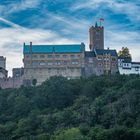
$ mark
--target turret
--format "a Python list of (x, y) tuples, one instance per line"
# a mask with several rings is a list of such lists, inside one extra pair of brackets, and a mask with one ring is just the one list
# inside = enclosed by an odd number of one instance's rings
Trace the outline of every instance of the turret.
[(96, 21), (95, 26), (91, 26), (89, 30), (90, 40), (90, 42), (89, 47), (91, 51), (95, 49), (100, 49), (100, 50), (104, 49), (104, 27), (102, 26), (98, 26), (98, 24)]

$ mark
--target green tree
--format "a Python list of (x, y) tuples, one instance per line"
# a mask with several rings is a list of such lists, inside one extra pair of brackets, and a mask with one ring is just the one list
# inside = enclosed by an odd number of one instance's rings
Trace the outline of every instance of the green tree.
[(129, 54), (129, 49), (126, 47), (122, 47), (122, 50), (119, 51), (118, 54), (119, 57), (130, 60), (132, 59), (131, 56), (130, 52)]
[(88, 138), (86, 136), (82, 135), (82, 134), (78, 128), (70, 128), (72, 129), (64, 130), (60, 131), (59, 133), (53, 136), (51, 140), (88, 140)]
[(33, 79), (32, 81), (32, 85), (35, 86), (36, 86), (37, 82), (37, 79)]

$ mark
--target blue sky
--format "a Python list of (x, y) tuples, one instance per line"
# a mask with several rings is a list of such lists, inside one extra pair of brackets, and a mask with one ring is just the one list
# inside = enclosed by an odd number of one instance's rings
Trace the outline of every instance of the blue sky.
[(18, 67), (22, 66), (22, 59), (23, 57), (22, 52), (23, 42), (29, 43), (31, 40), (35, 44), (59, 44), (78, 43), (85, 42), (88, 51), (88, 42), (89, 38), (88, 33), (89, 27), (101, 18), (101, 17), (105, 19), (104, 25), (105, 27), (105, 48), (110, 47), (110, 48), (119, 50), (123, 47), (128, 47), (133, 57), (133, 61), (140, 61), (140, 12), (140, 0), (0, 0), (0, 39), (1, 37), (0, 46), (0, 55), (3, 55), (7, 57), (7, 69), (11, 71), (12, 67)]

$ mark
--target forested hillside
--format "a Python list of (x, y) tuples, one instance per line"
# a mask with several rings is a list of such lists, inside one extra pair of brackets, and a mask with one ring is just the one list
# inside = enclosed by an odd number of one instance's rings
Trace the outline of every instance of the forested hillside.
[(36, 87), (21, 87), (20, 89), (16, 89), (0, 90), (0, 140), (140, 140), (140, 76), (136, 75), (126, 76), (122, 75), (116, 75), (112, 76), (93, 76), (86, 79), (68, 80), (62, 77), (53, 77), (49, 80), (45, 82), (40, 86)]

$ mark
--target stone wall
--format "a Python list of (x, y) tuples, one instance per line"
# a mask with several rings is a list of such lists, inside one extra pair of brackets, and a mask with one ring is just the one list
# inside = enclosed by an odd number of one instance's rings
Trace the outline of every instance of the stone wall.
[(9, 77), (9, 78), (4, 79), (6, 78), (0, 78), (0, 86), (2, 89), (13, 88), (20, 88), (23, 84), (23, 78), (22, 77), (18, 78), (13, 78)]
[(84, 76), (87, 77), (92, 75), (96, 75), (100, 76), (98, 75), (109, 74), (114, 74), (118, 72), (118, 63), (117, 59), (118, 61), (117, 57), (109, 55), (107, 56), (102, 55), (92, 56), (89, 53), (89, 56), (85, 56), (85, 66), (84, 70), (85, 68)]
[(37, 80), (37, 84), (39, 85), (46, 80), (53, 76), (63, 76), (71, 79), (76, 78), (80, 78), (82, 75), (82, 70), (84, 67), (84, 54), (83, 52), (81, 53), (63, 53), (43, 54), (28, 54), (24, 55), (24, 81), (27, 81), (35, 79)]

